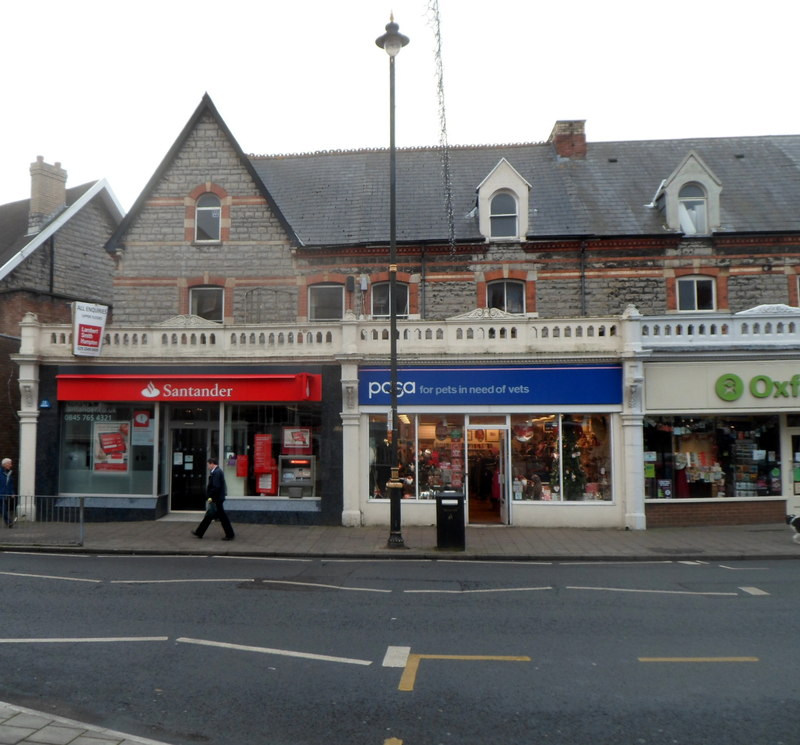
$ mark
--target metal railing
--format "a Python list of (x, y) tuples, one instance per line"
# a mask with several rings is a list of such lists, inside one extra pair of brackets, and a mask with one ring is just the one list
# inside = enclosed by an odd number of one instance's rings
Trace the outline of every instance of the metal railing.
[(0, 546), (83, 546), (85, 535), (85, 497), (73, 497), (24, 495), (6, 498), (7, 503), (2, 513), (4, 521), (0, 523)]

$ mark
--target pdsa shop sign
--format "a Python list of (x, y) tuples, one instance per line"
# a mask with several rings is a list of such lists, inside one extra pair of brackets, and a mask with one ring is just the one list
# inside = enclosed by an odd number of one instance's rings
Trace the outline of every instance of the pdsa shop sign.
[(77, 356), (100, 356), (102, 342), (108, 310), (108, 306), (79, 302), (75, 302), (73, 314), (73, 354)]
[[(529, 404), (622, 404), (622, 369), (620, 365), (588, 365), (584, 366), (514, 366), (471, 368), (431, 367), (398, 369), (398, 403), (404, 405), (500, 405)], [(389, 406), (391, 388), (388, 368), (361, 368), (359, 372), (359, 404), (364, 405)]]

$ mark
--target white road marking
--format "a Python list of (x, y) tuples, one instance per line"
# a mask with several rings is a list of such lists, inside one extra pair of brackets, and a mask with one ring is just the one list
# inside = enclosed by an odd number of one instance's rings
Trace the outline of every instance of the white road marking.
[(373, 661), (323, 655), (285, 650), (227, 643), (181, 637), (175, 640), (178, 642), (229, 649), (240, 651), (244, 651), (298, 658), (341, 663), (367, 666), (371, 665)]
[(435, 559), (436, 563), (445, 563), (464, 564), (466, 560), (470, 565), (475, 564), (508, 565), (531, 566), (529, 565), (550, 566), (554, 563), (551, 561), (515, 561), (511, 560), (505, 561), (475, 560)]
[(362, 592), (390, 593), (393, 591), (386, 589), (368, 588), (341, 586), (317, 583), (282, 580), (263, 579), (259, 580), (264, 583), (300, 586), (347, 591)]
[(388, 646), (382, 665), (384, 667), (389, 667), (404, 668), (407, 663), (411, 648), (410, 646)]
[(769, 568), (765, 567), (735, 567), (724, 565), (719, 565), (721, 568), (732, 571), (765, 571)]
[(652, 560), (642, 561), (620, 560), (608, 560), (604, 561), (563, 561), (559, 563), (564, 566), (579, 566), (588, 565), (592, 566), (617, 565), (629, 565), (632, 567), (644, 565), (661, 564), (670, 564), (674, 562), (671, 560)]
[(49, 575), (44, 575), (27, 573), (9, 572), (0, 572), (0, 575), (30, 578), (45, 579), (78, 582), (99, 583), (103, 580), (70, 577)]
[(294, 562), (309, 563), (314, 561), (314, 559), (294, 557), (258, 556), (213, 555), (206, 558), (234, 560), (243, 561), (243, 560), (252, 561), (263, 561), (286, 562)]
[(167, 641), (169, 637), (128, 637), (64, 638), (0, 638), (0, 643), (5, 644), (30, 643), (107, 643), (130, 642), (146, 642)]
[(667, 590), (637, 589), (602, 587), (591, 587), (569, 586), (565, 589), (572, 590), (580, 590), (599, 591), (656, 594), (687, 595), (714, 596), (737, 596), (736, 592), (700, 592)]
[(200, 578), (192, 579), (185, 578), (181, 579), (169, 579), (121, 580), (110, 580), (109, 584), (163, 584), (186, 583), (218, 583), (222, 582), (237, 583), (255, 582), (254, 578)]
[(524, 592), (552, 590), (553, 586), (545, 586), (543, 587), (502, 588), (486, 589), (458, 590), (432, 589), (420, 589), (404, 590), (403, 593), (416, 594), (461, 594), (484, 593), (515, 592)]
[(757, 587), (747, 586), (743, 586), (739, 588), (739, 589), (746, 593), (756, 596), (767, 596), (771, 594)]

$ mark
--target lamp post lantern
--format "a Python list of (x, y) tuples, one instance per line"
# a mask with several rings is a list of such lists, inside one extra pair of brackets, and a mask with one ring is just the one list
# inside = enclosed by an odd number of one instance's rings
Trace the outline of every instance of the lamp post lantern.
[(376, 45), (383, 49), (389, 55), (389, 99), (390, 141), (389, 145), (390, 163), (390, 222), (389, 267), (390, 345), (390, 411), (387, 426), (391, 437), (390, 448), (391, 475), (387, 487), (390, 497), (390, 532), (387, 544), (389, 548), (401, 548), (405, 546), (401, 531), (401, 512), (402, 484), (399, 478), (398, 441), (399, 429), (398, 423), (397, 322), (396, 291), (397, 260), (396, 255), (396, 157), (395, 134), (395, 58), (399, 52), (409, 42), (409, 38), (399, 33), (399, 26), (395, 23), (392, 15), (385, 28), (386, 32), (376, 40)]

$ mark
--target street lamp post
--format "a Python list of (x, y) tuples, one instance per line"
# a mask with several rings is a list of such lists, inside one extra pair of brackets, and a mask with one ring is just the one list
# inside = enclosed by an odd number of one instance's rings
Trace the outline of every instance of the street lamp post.
[(399, 478), (398, 445), (399, 428), (398, 423), (397, 323), (396, 290), (397, 261), (396, 256), (396, 157), (395, 134), (395, 58), (402, 47), (408, 44), (409, 38), (399, 33), (399, 27), (391, 15), (389, 24), (385, 27), (386, 33), (376, 39), (376, 45), (383, 49), (389, 55), (390, 95), (389, 105), (390, 133), (390, 225), (389, 270), (390, 342), (390, 413), (387, 427), (391, 436), (390, 448), (391, 474), (387, 487), (390, 497), (390, 532), (387, 544), (389, 548), (401, 548), (405, 546), (401, 531), (401, 512), (402, 484)]

